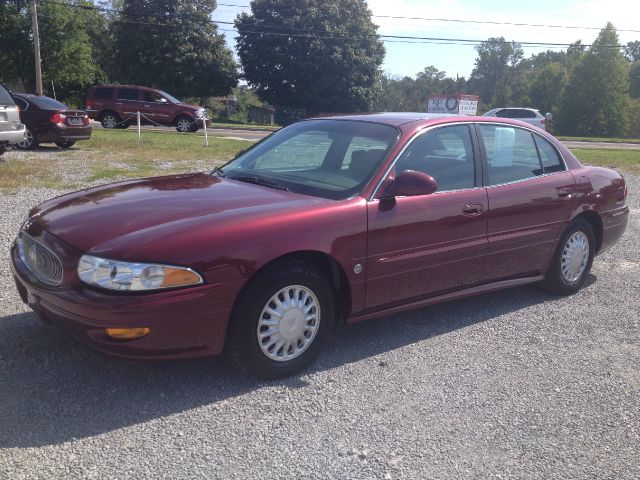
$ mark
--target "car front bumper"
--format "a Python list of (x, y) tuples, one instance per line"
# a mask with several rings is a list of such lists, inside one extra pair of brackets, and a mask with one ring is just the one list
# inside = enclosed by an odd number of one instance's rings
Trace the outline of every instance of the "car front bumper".
[[(143, 294), (127, 294), (105, 291), (78, 284), (69, 288), (50, 287), (38, 281), (20, 258), (16, 243), (11, 250), (11, 265), (18, 291), (22, 300), (34, 310), (43, 321), (60, 326), (84, 343), (102, 352), (130, 358), (165, 359), (205, 356), (218, 354), (222, 352), (233, 300), (242, 287), (241, 282), (229, 282), (221, 284), (208, 284), (189, 288)], [(107, 336), (105, 328), (133, 328), (147, 327), (152, 330), (148, 335), (138, 339), (120, 340)]]

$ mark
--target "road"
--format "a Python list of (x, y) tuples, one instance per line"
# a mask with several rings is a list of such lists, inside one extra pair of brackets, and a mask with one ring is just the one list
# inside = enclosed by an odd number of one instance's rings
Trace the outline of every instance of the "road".
[(19, 301), (8, 265), (8, 249), (29, 206), (60, 192), (29, 188), (0, 195), (3, 212), (0, 225), (0, 480), (112, 479), (448, 479), (471, 478), (548, 479), (640, 478), (640, 291), (640, 176), (627, 175), (632, 218), (626, 234), (616, 247), (597, 258), (585, 288), (571, 297), (555, 297), (529, 286), (452, 302), (337, 329), (329, 347), (309, 371), (284, 381), (264, 382), (243, 376), (219, 359), (161, 362), (137, 362), (108, 357), (87, 348), (54, 327), (43, 323)]

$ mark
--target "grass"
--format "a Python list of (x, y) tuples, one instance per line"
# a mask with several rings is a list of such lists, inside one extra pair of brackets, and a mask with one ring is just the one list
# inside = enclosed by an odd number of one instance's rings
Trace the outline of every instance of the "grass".
[(571, 149), (572, 153), (584, 164), (618, 168), (617, 169), (631, 173), (640, 174), (640, 150), (589, 149)]
[(45, 145), (33, 151), (24, 152), (14, 151), (7, 152), (0, 163), (0, 189), (5, 190), (14, 190), (21, 187), (43, 187), (65, 189), (78, 188), (94, 182), (104, 183), (115, 180), (186, 172), (196, 170), (210, 170), (232, 158), (240, 151), (247, 148), (253, 142), (209, 136), (209, 147), (205, 147), (203, 135), (145, 131), (139, 144), (135, 130), (108, 130), (94, 129), (91, 140), (79, 142), (70, 150), (62, 150), (50, 145)]
[(637, 138), (633, 139), (616, 138), (594, 137), (579, 137), (563, 136), (559, 136), (555, 137), (563, 141), (572, 141), (595, 142), (620, 143), (629, 143), (640, 144), (640, 139)]

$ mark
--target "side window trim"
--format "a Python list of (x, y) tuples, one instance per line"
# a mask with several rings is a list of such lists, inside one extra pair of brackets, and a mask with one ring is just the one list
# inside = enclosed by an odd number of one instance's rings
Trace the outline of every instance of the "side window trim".
[[(538, 133), (525, 127), (499, 122), (477, 122), (473, 124), (481, 154), (480, 158), (482, 165), (482, 174), (483, 184), (486, 188), (490, 188), (505, 185), (527, 181), (547, 176), (565, 172), (569, 170), (563, 155), (555, 145)], [(480, 125), (505, 126), (516, 128), (527, 131), (535, 138), (532, 138), (538, 154), (539, 161), (542, 169), (542, 174), (538, 176), (492, 185), (489, 183), (488, 172), (488, 162), (484, 140), (480, 131)], [(556, 172), (544, 173), (544, 169), (535, 136), (537, 136), (551, 145), (560, 160), (563, 170)]]
[(456, 126), (466, 126), (468, 130), (472, 146), (474, 166), (474, 187), (462, 189), (437, 191), (432, 194), (445, 193), (455, 191), (474, 190), (483, 186), (483, 181), (479, 181), (478, 172), (478, 163), (481, 161), (479, 155), (478, 146), (476, 143), (475, 129), (474, 122), (462, 123), (444, 124), (427, 127), (417, 132), (409, 139), (400, 152), (396, 154), (389, 166), (379, 180), (369, 199), (370, 202), (375, 199), (381, 187), (389, 176), (391, 172), (408, 147), (416, 140), (423, 135), (441, 128)]

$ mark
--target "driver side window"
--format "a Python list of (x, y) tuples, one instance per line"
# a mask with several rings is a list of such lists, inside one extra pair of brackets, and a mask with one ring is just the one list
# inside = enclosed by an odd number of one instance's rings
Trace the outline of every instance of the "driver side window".
[(398, 160), (395, 166), (395, 175), (406, 170), (413, 170), (425, 173), (433, 177), (437, 184), (437, 191), (459, 190), (475, 187), (475, 167), (472, 143), (469, 129), (466, 125), (455, 126), (438, 128), (419, 136), (410, 143)]

